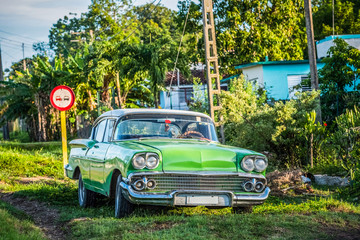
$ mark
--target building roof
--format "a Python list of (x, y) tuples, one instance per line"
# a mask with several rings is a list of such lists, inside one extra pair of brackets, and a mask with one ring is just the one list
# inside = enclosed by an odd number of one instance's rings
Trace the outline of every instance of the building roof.
[(131, 114), (170, 114), (179, 115), (196, 116), (203, 117), (211, 119), (208, 115), (201, 113), (190, 111), (177, 110), (165, 109), (153, 109), (143, 108), (139, 108), (137, 109), (119, 109), (106, 112), (102, 114), (99, 118), (99, 119), (105, 117), (120, 117)]
[(237, 75), (230, 76), (221, 80), (220, 81), (221, 85), (223, 83), (227, 83), (228, 82), (232, 79), (236, 78), (240, 76), (240, 74), (235, 74)]
[(327, 41), (331, 41), (337, 38), (346, 39), (353, 39), (360, 38), (360, 34), (349, 34), (347, 35), (332, 35), (325, 38), (321, 40), (317, 41), (316, 40), (316, 44), (319, 44)]
[[(309, 63), (309, 60), (295, 60), (293, 61), (274, 61), (256, 62), (250, 63), (237, 66), (235, 66), (235, 69), (241, 69), (250, 67), (258, 65), (278, 65), (295, 64), (304, 64)], [(316, 61), (320, 61), (319, 59)]]

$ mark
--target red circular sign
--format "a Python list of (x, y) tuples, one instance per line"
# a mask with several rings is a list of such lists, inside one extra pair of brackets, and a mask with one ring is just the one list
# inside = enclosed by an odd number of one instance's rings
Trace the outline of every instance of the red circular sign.
[(58, 86), (53, 89), (50, 95), (50, 100), (53, 107), (61, 111), (65, 111), (70, 109), (73, 105), (75, 101), (75, 95), (73, 91), (70, 87), (61, 85), (63, 86)]

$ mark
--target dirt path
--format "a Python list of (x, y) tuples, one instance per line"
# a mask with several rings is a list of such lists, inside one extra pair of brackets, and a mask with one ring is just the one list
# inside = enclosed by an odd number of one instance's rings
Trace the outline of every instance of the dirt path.
[(64, 230), (64, 225), (60, 224), (58, 220), (59, 218), (59, 213), (56, 209), (50, 208), (47, 204), (34, 200), (30, 200), (26, 198), (19, 197), (15, 197), (10, 193), (4, 193), (0, 192), (0, 199), (10, 204), (14, 207), (24, 212), (30, 216), (33, 220), (36, 226), (40, 228), (47, 238), (52, 240), (56, 240), (65, 239), (66, 233)]

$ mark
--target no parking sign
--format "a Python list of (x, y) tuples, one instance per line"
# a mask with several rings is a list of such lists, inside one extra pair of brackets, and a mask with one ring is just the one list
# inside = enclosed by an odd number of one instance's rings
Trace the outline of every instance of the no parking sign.
[(74, 104), (75, 100), (75, 95), (73, 91), (70, 87), (61, 85), (62, 86), (58, 86), (53, 89), (50, 95), (50, 101), (53, 107), (61, 111), (61, 123), (62, 143), (63, 157), (64, 173), (65, 175), (65, 167), (68, 162), (67, 153), (67, 146), (66, 125), (66, 120), (65, 111), (69, 110)]
[(73, 91), (70, 87), (61, 85), (63, 86), (58, 86), (53, 89), (50, 96), (50, 100), (53, 107), (61, 111), (66, 111), (70, 109), (73, 105), (75, 101), (75, 96)]

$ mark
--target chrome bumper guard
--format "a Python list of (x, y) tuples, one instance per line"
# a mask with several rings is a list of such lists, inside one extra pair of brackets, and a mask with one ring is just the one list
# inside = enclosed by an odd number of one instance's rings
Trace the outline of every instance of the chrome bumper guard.
[(73, 177), (74, 171), (70, 165), (68, 163), (67, 166), (66, 164), (64, 168), (66, 176), (70, 178), (72, 178)]
[[(225, 191), (194, 190), (177, 190), (167, 193), (162, 193), (140, 192), (133, 190), (131, 186), (121, 181), (122, 194), (123, 193), (126, 199), (135, 204), (146, 204), (150, 205), (171, 206), (196, 206), (200, 205), (211, 206), (217, 206), (226, 207), (228, 206), (237, 207), (262, 204), (268, 197), (270, 190), (267, 186), (262, 193), (256, 194), (250, 194), (246, 193), (242, 194), (234, 194), (233, 192)], [(216, 198), (218, 200), (213, 202), (212, 198)], [(190, 199), (196, 199), (194, 200), (188, 200)]]

